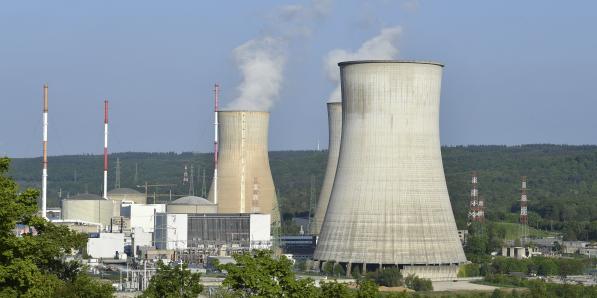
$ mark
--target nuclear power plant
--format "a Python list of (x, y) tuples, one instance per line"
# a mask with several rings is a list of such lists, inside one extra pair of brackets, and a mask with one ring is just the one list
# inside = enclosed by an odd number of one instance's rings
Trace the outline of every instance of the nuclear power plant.
[(268, 150), (268, 135), (269, 113), (260, 111), (218, 111), (218, 145), (217, 174), (210, 189), (208, 197), (209, 201), (218, 204), (218, 213), (258, 213), (271, 214), (272, 221), (276, 221), (279, 217), (276, 194), (269, 163)]
[(356, 266), (363, 272), (385, 267), (399, 267), (405, 276), (411, 273), (423, 278), (440, 279), (456, 278), (458, 266), (466, 260), (458, 235), (445, 181), (440, 148), (439, 117), (440, 91), (443, 65), (431, 62), (401, 61), (350, 61), (339, 63), (342, 95), (342, 130), (337, 168), (329, 202), (313, 259), (323, 262), (338, 263), (346, 268), (348, 275)]
[[(117, 158), (115, 189), (108, 191), (108, 102), (104, 101), (103, 195), (81, 194), (61, 200), (60, 218), (51, 218), (53, 222), (88, 234), (90, 238), (86, 250), (91, 258), (108, 259), (113, 263), (126, 262), (129, 256), (140, 260), (175, 259), (205, 265), (209, 257), (229, 257), (233, 254), (258, 249), (272, 249), (296, 260), (314, 260), (320, 269), (330, 263), (341, 265), (349, 276), (354, 269), (364, 272), (391, 267), (398, 267), (404, 276), (411, 274), (435, 280), (456, 278), (459, 265), (466, 261), (456, 227), (445, 180), (440, 149), (439, 126), (440, 91), (443, 65), (431, 62), (381, 61), (351, 61), (339, 63), (342, 101), (327, 103), (329, 131), (328, 160), (315, 213), (309, 224), (309, 234), (305, 236), (302, 224), (297, 234), (279, 235), (280, 214), (274, 182), (270, 168), (268, 144), (269, 111), (218, 110), (219, 85), (214, 85), (214, 175), (207, 198), (194, 196), (192, 163), (190, 180), (185, 171), (182, 181), (190, 186), (189, 195), (173, 195), (170, 189), (168, 202), (163, 200), (148, 204), (147, 187), (165, 187), (176, 185), (158, 181), (130, 187), (145, 187), (145, 194), (130, 188), (120, 187), (120, 162)], [(47, 191), (47, 86), (44, 91), (44, 160), (42, 177), (43, 193)], [(309, 212), (313, 211), (315, 194), (313, 182)], [(42, 199), (42, 217), (45, 204)]]
[(342, 125), (342, 106), (341, 102), (327, 102), (329, 132), (328, 159), (323, 183), (319, 197), (313, 222), (309, 229), (312, 235), (319, 235), (328, 204), (336, 172), (340, 144)]

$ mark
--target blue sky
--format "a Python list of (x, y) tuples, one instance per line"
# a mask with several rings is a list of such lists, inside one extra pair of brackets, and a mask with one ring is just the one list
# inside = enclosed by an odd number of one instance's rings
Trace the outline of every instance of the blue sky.
[[(110, 151), (176, 151), (210, 152), (212, 146), (212, 84), (218, 81), (222, 86), (222, 99), (226, 104), (235, 98), (242, 78), (233, 56), (234, 49), (245, 42), (282, 29), (276, 14), (284, 5), (310, 6), (310, 2), (274, 1), (0, 1), (0, 154), (16, 157), (40, 155), (42, 86), (45, 81), (50, 85), (50, 155), (85, 153), (101, 154), (103, 145), (102, 102), (107, 96), (111, 105)], [(597, 2), (589, 1), (379, 1), (335, 1), (326, 15), (310, 22), (311, 34), (288, 39), (287, 56), (279, 95), (271, 109), (270, 149), (315, 149), (318, 139), (324, 148), (327, 144), (327, 121), (325, 103), (335, 86), (326, 75), (323, 58), (333, 49), (355, 50), (386, 27), (401, 26), (402, 30), (398, 45), (400, 59), (436, 60), (445, 64), (442, 92), (441, 121), (441, 144), (517, 144), (540, 143), (596, 144), (597, 110)]]

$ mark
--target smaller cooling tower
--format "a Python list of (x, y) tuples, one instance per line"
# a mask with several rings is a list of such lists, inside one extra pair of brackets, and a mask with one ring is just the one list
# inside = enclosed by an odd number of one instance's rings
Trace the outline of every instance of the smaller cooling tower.
[(217, 203), (214, 198), (213, 182), (208, 197), (209, 201), (216, 203), (218, 207), (218, 213), (255, 213), (272, 214), (272, 221), (277, 221), (279, 217), (275, 189), (269, 165), (268, 148), (268, 133), (269, 113), (258, 111), (218, 111), (219, 125), (219, 152), (217, 184)]
[(342, 106), (341, 102), (327, 102), (328, 114), (329, 135), (328, 156), (327, 165), (322, 187), (319, 197), (313, 222), (310, 228), (311, 235), (319, 235), (321, 228), (324, 219), (328, 204), (335, 176), (338, 158), (341, 137), (342, 121)]

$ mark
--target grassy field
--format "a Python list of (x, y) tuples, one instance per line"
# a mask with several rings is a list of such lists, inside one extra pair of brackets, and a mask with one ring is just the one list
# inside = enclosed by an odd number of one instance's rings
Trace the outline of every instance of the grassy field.
[[(499, 229), (505, 229), (505, 240), (512, 240), (519, 239), (522, 235), (521, 229), (521, 225), (516, 223), (498, 222), (495, 223)], [(528, 229), (530, 237), (541, 237), (554, 236), (557, 234), (549, 232), (535, 229), (536, 228), (529, 227)]]

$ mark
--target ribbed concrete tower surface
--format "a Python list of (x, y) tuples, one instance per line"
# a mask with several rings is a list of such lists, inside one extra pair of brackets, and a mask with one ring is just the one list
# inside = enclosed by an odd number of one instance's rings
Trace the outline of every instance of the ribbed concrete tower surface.
[[(272, 221), (279, 219), (276, 194), (269, 163), (268, 150), (268, 135), (269, 113), (258, 111), (219, 111), (219, 147), (217, 204), (219, 213), (257, 213), (272, 214)], [(214, 202), (214, 190), (213, 183), (208, 196), (209, 201)]]
[(328, 155), (328, 159), (323, 183), (319, 197), (313, 222), (310, 228), (310, 233), (314, 235), (319, 235), (321, 228), (324, 219), (328, 204), (335, 176), (338, 159), (341, 135), (342, 123), (342, 106), (341, 102), (327, 102), (328, 114), (329, 136)]
[(339, 63), (340, 68), (343, 111), (341, 143), (338, 164), (330, 200), (314, 256), (315, 260), (339, 262), (350, 270), (357, 266), (371, 270), (384, 266), (399, 266), (404, 275), (413, 273), (419, 276), (436, 280), (454, 278), (459, 264), (466, 260), (458, 235), (446, 185), (441, 156), (439, 130), (439, 111), (442, 65), (438, 63), (406, 61), (353, 61)]

